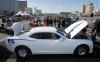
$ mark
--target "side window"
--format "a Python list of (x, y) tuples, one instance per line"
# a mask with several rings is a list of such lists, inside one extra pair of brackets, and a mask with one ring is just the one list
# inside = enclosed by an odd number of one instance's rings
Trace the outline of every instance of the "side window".
[(60, 37), (60, 36), (54, 33), (51, 34), (51, 39), (59, 39)]
[(59, 39), (60, 37), (60, 36), (54, 33), (40, 33), (40, 39)]
[(40, 33), (40, 39), (51, 39), (51, 34), (49, 33)]
[(39, 39), (40, 38), (39, 33), (35, 33), (30, 36), (28, 37)]
[(44, 32), (40, 33), (35, 33), (30, 36), (29, 37), (37, 39), (59, 39), (60, 37), (60, 36), (54, 33), (51, 33)]

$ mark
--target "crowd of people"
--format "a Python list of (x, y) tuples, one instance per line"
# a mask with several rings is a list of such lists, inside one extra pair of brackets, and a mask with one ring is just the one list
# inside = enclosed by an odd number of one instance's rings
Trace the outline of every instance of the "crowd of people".
[[(35, 23), (36, 21), (37, 25), (36, 26), (49, 26), (56, 27), (56, 28), (64, 30), (66, 28), (73, 23), (79, 21), (79, 17), (77, 17), (73, 19), (67, 16), (65, 17), (59, 17), (47, 16), (47, 17), (42, 20), (42, 22), (40, 19), (36, 19), (38, 20), (33, 22)], [(100, 18), (97, 18), (95, 22), (92, 24), (94, 24), (94, 28), (92, 30), (91, 36), (93, 43), (94, 43), (96, 39), (96, 35), (100, 35), (100, 27), (99, 29), (100, 25)], [(1, 31), (6, 30), (4, 28), (4, 24), (8, 23), (10, 27), (11, 24), (12, 26), (12, 22), (16, 22), (13, 20), (9, 18), (11, 17), (4, 17), (6, 18), (2, 18), (2, 23), (0, 27), (0, 31)], [(88, 26), (86, 27), (82, 30), (81, 31), (82, 35), (86, 35), (86, 33)], [(84, 20), (86, 20), (85, 18)], [(42, 25), (40, 25), (40, 24), (41, 24)], [(2, 29), (3, 29), (4, 30), (2, 30)]]
[(8, 29), (6, 28), (12, 25), (11, 19), (10, 21), (9, 17), (4, 17), (6, 18), (2, 18), (2, 22), (0, 28), (0, 32), (2, 32), (7, 33), (5, 31)]
[[(60, 29), (64, 29), (63, 30), (73, 23), (79, 21), (79, 17), (78, 17), (73, 20), (69, 17), (52, 17), (48, 16), (44, 21), (47, 27), (48, 26), (52, 26)], [(94, 43), (95, 43), (96, 37), (96, 35), (100, 35), (100, 19), (98, 17), (95, 22), (92, 24), (94, 24), (94, 28), (92, 30), (91, 38), (93, 42)], [(87, 30), (88, 26), (87, 26), (81, 30), (80, 34), (85, 35), (86, 35)], [(86, 20), (85, 18), (84, 20)]]
[[(63, 17), (57, 17), (49, 16), (45, 18), (41, 21), (40, 17), (39, 19), (38, 17), (37, 20), (32, 20), (31, 18), (30, 23), (30, 25), (35, 27), (39, 26), (48, 26), (55, 27), (59, 29), (63, 30), (73, 23), (79, 21), (79, 17), (73, 18), (67, 17), (69, 16)], [(86, 27), (80, 32), (83, 34), (85, 34), (87, 29), (87, 27)], [(86, 20), (85, 18), (84, 20)], [(43, 25), (41, 25), (41, 24), (42, 24)]]
[(49, 26), (55, 27), (61, 29), (63, 28), (64, 29), (69, 26), (72, 22), (72, 19), (68, 17), (57, 17), (49, 16), (43, 19), (42, 20), (41, 22), (41, 18), (35, 18), (38, 20), (33, 19), (35, 20), (31, 20), (29, 21), (33, 23), (33, 27), (35, 23), (36, 24), (38, 24), (35, 26), (40, 26), (42, 25), (40, 24), (45, 24), (41, 26)]
[(50, 17), (48, 16), (45, 20), (46, 26), (53, 26), (57, 28), (65, 28), (69, 26), (72, 22), (72, 19), (68, 17)]

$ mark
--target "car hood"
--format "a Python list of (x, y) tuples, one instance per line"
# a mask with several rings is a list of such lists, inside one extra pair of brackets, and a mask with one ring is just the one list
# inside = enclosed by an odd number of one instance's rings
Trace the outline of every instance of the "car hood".
[(84, 28), (89, 24), (84, 20), (80, 20), (82, 21), (78, 21), (72, 24), (67, 28), (65, 30), (66, 33), (69, 34), (70, 34), (70, 38), (72, 38)]
[(23, 32), (23, 28), (24, 28), (22, 23), (18, 22), (15, 22), (10, 28), (14, 31), (14, 35), (18, 35), (22, 30)]

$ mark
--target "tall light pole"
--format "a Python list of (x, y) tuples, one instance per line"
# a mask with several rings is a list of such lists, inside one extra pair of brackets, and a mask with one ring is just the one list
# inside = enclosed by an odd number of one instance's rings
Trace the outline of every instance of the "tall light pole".
[(3, 1), (0, 0), (0, 16), (1, 14), (2, 9), (2, 5), (1, 2)]
[(14, 12), (14, 1), (12, 0), (12, 8)]

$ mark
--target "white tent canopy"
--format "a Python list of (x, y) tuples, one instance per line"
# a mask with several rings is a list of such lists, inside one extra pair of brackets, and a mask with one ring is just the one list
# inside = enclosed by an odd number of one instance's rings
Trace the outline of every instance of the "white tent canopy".
[(21, 10), (16, 14), (14, 15), (20, 15), (25, 16), (26, 15), (27, 16), (31, 14), (28, 14), (25, 10), (23, 13)]
[(21, 9), (17, 14), (14, 15), (25, 15), (23, 11), (22, 13)]

